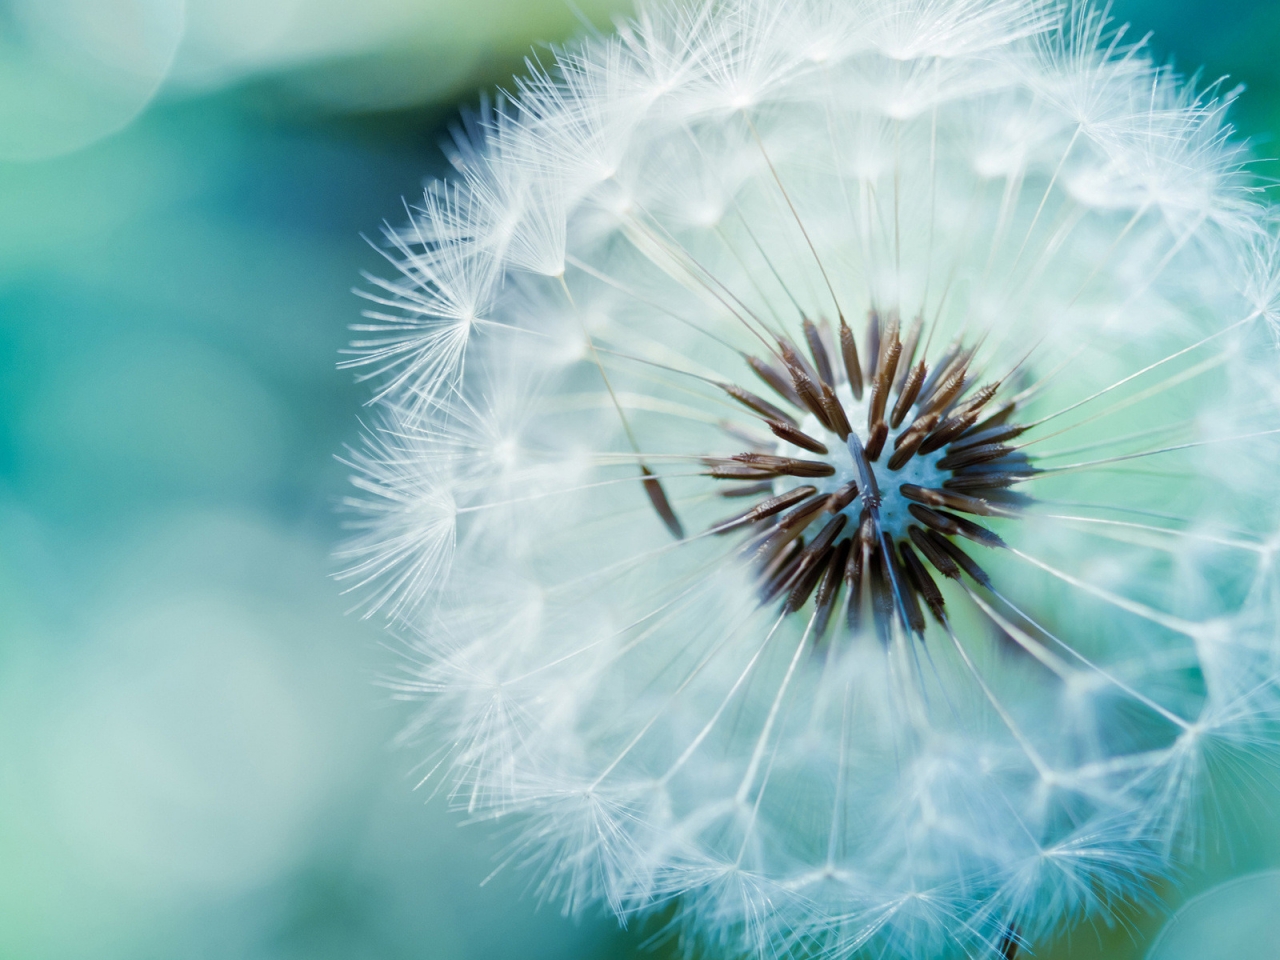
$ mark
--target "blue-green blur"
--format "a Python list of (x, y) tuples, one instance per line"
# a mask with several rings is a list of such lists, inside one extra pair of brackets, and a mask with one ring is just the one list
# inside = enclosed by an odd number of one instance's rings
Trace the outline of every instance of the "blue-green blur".
[[(677, 955), (657, 923), (624, 932), (604, 914), (575, 921), (540, 903), (531, 875), (502, 860), (506, 837), (485, 825), (465, 826), (421, 780), (420, 757), (391, 745), (408, 712), (378, 680), (396, 670), (399, 655), (377, 624), (358, 619), (332, 579), (346, 471), (334, 457), (355, 437), (365, 390), (334, 365), (361, 304), (350, 294), (362, 271), (386, 269), (368, 242), (445, 164), (438, 146), (458, 105), (517, 70), (528, 46), (583, 29), (562, 0), (378, 0), (0, 0), (0, 960), (214, 958), (278, 960), (525, 960)], [(1111, 11), (1182, 69), (1249, 85), (1234, 116), (1262, 158), (1280, 151), (1280, 6), (1272, 0), (1116, 0)], [(1171, 906), (1230, 871), (1215, 866), (1152, 909), (1134, 908), (1116, 929), (1085, 929), (1049, 957), (1128, 959), (1144, 957)], [(1252, 828), (1232, 870), (1280, 865), (1280, 832)], [(609, 5), (601, 0), (582, 15), (607, 24)]]

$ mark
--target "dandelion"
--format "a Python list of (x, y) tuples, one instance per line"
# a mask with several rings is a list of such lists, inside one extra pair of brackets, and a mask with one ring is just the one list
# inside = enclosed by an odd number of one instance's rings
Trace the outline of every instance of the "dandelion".
[(1280, 381), (1276, 365), (1277, 245), (1222, 116), (1232, 96), (1191, 89), (1095, 10), (1022, 0), (721, 0), (645, 8), (615, 32), (567, 50), (458, 133), (453, 183), (434, 187), (389, 244), (401, 279), (378, 284), (377, 335), (355, 346), (375, 383), (383, 419), (354, 465), (363, 513), (352, 573), (416, 651), (398, 689), (424, 706), (411, 732), (439, 745), (428, 766), (472, 818), (513, 818), (544, 893), (573, 912), (603, 901), (622, 918), (673, 902), (681, 935), (732, 956), (1011, 957), (1085, 917), (1106, 919), (1187, 860), (1209, 822), (1204, 797), (1220, 764), (1256, 764), (1277, 723), (1277, 468), (1280, 464)]

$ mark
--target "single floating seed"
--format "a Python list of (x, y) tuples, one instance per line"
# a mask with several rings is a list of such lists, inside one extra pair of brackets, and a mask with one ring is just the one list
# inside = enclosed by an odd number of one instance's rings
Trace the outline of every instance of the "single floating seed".
[(675, 539), (679, 540), (684, 538), (683, 528), (670, 503), (660, 482), (650, 469), (642, 465), (641, 470), (644, 477), (642, 483), (653, 507), (666, 526), (668, 530)]

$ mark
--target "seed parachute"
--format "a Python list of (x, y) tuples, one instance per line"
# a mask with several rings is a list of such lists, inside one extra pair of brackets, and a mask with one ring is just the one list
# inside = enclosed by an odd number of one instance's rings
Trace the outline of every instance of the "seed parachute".
[(1214, 775), (1266, 762), (1277, 735), (1280, 380), (1275, 338), (1280, 269), (1273, 224), (1223, 116), (1233, 94), (1191, 88), (1097, 10), (1026, 0), (675, 0), (563, 51), (463, 121), (450, 152), (456, 172), (384, 235), (389, 277), (368, 280), (369, 309), (346, 362), (373, 386), (367, 440), (347, 456), (355, 484), (345, 577), (366, 614), (384, 615), (409, 652), (393, 687), (419, 707), (405, 737), (459, 810), (518, 827), (512, 859), (535, 871), (541, 894), (573, 912), (605, 904), (622, 918), (666, 908), (690, 947), (749, 957), (1013, 958), (1078, 923), (1144, 900), (1212, 834)]

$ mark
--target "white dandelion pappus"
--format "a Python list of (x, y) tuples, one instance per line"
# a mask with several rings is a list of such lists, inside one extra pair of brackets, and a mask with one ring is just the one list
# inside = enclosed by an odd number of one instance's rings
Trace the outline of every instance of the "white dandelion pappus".
[(727, 0), (646, 7), (612, 37), (588, 40), (478, 119), (456, 149), (457, 184), (436, 187), (391, 241), (403, 278), (380, 289), (405, 318), (356, 348), (372, 364), (386, 420), (354, 464), (365, 514), (352, 573), (416, 649), (399, 691), (425, 704), (411, 731), (443, 744), (432, 765), (472, 817), (515, 816), (524, 837), (515, 857), (538, 862), (545, 892), (573, 911), (603, 900), (622, 918), (674, 900), (690, 937), (736, 956), (1010, 957), (1075, 921), (1139, 898), (1194, 849), (1208, 773), (1220, 763), (1254, 763), (1277, 722), (1277, 519), (1271, 481), (1280, 462), (1280, 388), (1273, 337), (1280, 277), (1268, 216), (1249, 192), (1223, 116), (1227, 100), (1194, 93), (1092, 10), (1017, 0)]

